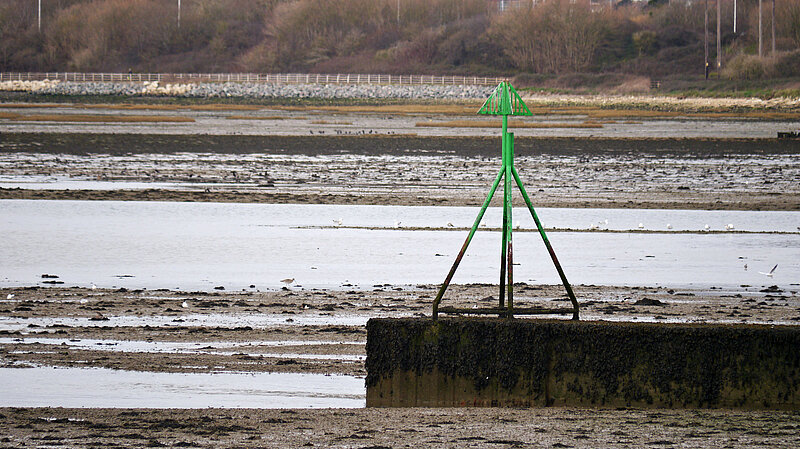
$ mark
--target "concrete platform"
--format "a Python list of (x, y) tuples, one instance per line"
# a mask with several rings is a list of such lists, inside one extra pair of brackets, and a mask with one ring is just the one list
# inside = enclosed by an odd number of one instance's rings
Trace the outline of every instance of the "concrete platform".
[(765, 409), (800, 410), (800, 326), (724, 325), (592, 322), (559, 320), (476, 318), (440, 318), (436, 323), (429, 318), (371, 319), (367, 325), (367, 407), (518, 406), (574, 406)]

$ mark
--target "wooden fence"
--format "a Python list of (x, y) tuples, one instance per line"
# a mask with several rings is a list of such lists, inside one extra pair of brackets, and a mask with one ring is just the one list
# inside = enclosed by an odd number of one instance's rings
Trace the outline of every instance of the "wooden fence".
[(247, 73), (209, 73), (205, 74), (197, 73), (93, 73), (59, 72), (42, 73), (30, 72), (0, 72), (0, 81), (11, 81), (15, 80), (26, 81), (55, 80), (74, 82), (149, 82), (155, 81), (167, 83), (230, 82), (291, 84), (363, 84), (386, 85), (477, 85), (494, 86), (507, 78), (499, 77), (453, 76), (409, 75), (359, 74), (269, 74)]

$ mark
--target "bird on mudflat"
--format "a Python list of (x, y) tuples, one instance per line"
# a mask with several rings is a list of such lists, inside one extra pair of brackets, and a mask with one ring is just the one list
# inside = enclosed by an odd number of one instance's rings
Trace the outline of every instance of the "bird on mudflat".
[(16, 295), (10, 293), (7, 295), (7, 299), (9, 300), (14, 298), (15, 296)]
[(294, 283), (295, 278), (287, 278), (285, 279), (281, 279), (283, 280), (279, 281), (288, 286)]
[(188, 302), (185, 300), (184, 300), (181, 305), (182, 308), (188, 308), (189, 306)]
[(759, 274), (761, 274), (771, 278), (774, 276), (774, 272), (775, 272), (778, 265), (777, 264), (768, 272), (759, 272)]

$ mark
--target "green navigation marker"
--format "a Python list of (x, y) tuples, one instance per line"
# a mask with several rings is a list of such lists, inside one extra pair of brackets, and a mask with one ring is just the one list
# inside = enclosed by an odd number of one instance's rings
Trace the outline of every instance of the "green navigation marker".
[[(496, 314), (510, 318), (517, 314), (566, 314), (571, 313), (574, 320), (579, 319), (579, 304), (558, 260), (514, 165), (514, 134), (508, 132), (508, 115), (527, 116), (533, 115), (511, 84), (504, 80), (496, 88), (477, 113), (502, 116), (502, 166), (459, 253), (433, 303), (433, 319), (437, 319), (439, 313), (473, 314)], [(513, 305), (513, 256), (512, 233), (512, 180), (517, 186), (529, 210), (569, 297), (572, 304), (572, 309), (557, 308), (553, 309), (537, 307), (515, 309)], [(469, 308), (439, 307), (443, 297), (501, 181), (504, 181), (503, 194), (503, 216), (500, 270), (499, 305), (495, 308)]]

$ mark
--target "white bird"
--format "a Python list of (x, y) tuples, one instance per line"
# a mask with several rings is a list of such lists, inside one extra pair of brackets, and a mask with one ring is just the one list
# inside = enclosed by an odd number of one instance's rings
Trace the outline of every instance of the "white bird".
[(759, 272), (759, 274), (761, 274), (771, 278), (774, 276), (774, 273), (778, 265), (777, 264), (768, 272)]
[(182, 308), (188, 308), (189, 306), (188, 302), (185, 300), (184, 300), (181, 305)]
[(83, 298), (79, 300), (80, 304), (87, 304), (89, 302), (87, 298)]
[(292, 284), (293, 283), (295, 279), (293, 278), (285, 278), (287, 279), (283, 279), (279, 282), (281, 282), (288, 286)]
[(666, 226), (667, 229), (669, 230), (673, 229), (673, 226), (672, 225), (668, 223)]
[(9, 300), (14, 298), (15, 296), (16, 295), (10, 293), (7, 295), (7, 299)]
[(733, 224), (728, 224), (725, 226), (725, 230), (727, 231), (731, 231), (735, 229)]
[(604, 225), (605, 225), (607, 226), (609, 222), (609, 220), (607, 219), (604, 220)]
[(591, 222), (588, 228), (590, 230), (595, 230), (599, 229), (599, 226)]
[(93, 283), (92, 282), (90, 287), (92, 290), (96, 290), (97, 288), (97, 286)]
[(341, 218), (337, 219), (339, 220), (335, 219), (333, 220), (334, 224), (338, 225), (336, 226), (341, 226), (343, 222), (343, 219)]
[(645, 227), (643, 223), (639, 223), (638, 226), (639, 229), (644, 229), (644, 227)]
[(710, 227), (707, 223), (704, 227), (704, 231), (709, 231), (710, 229)]

